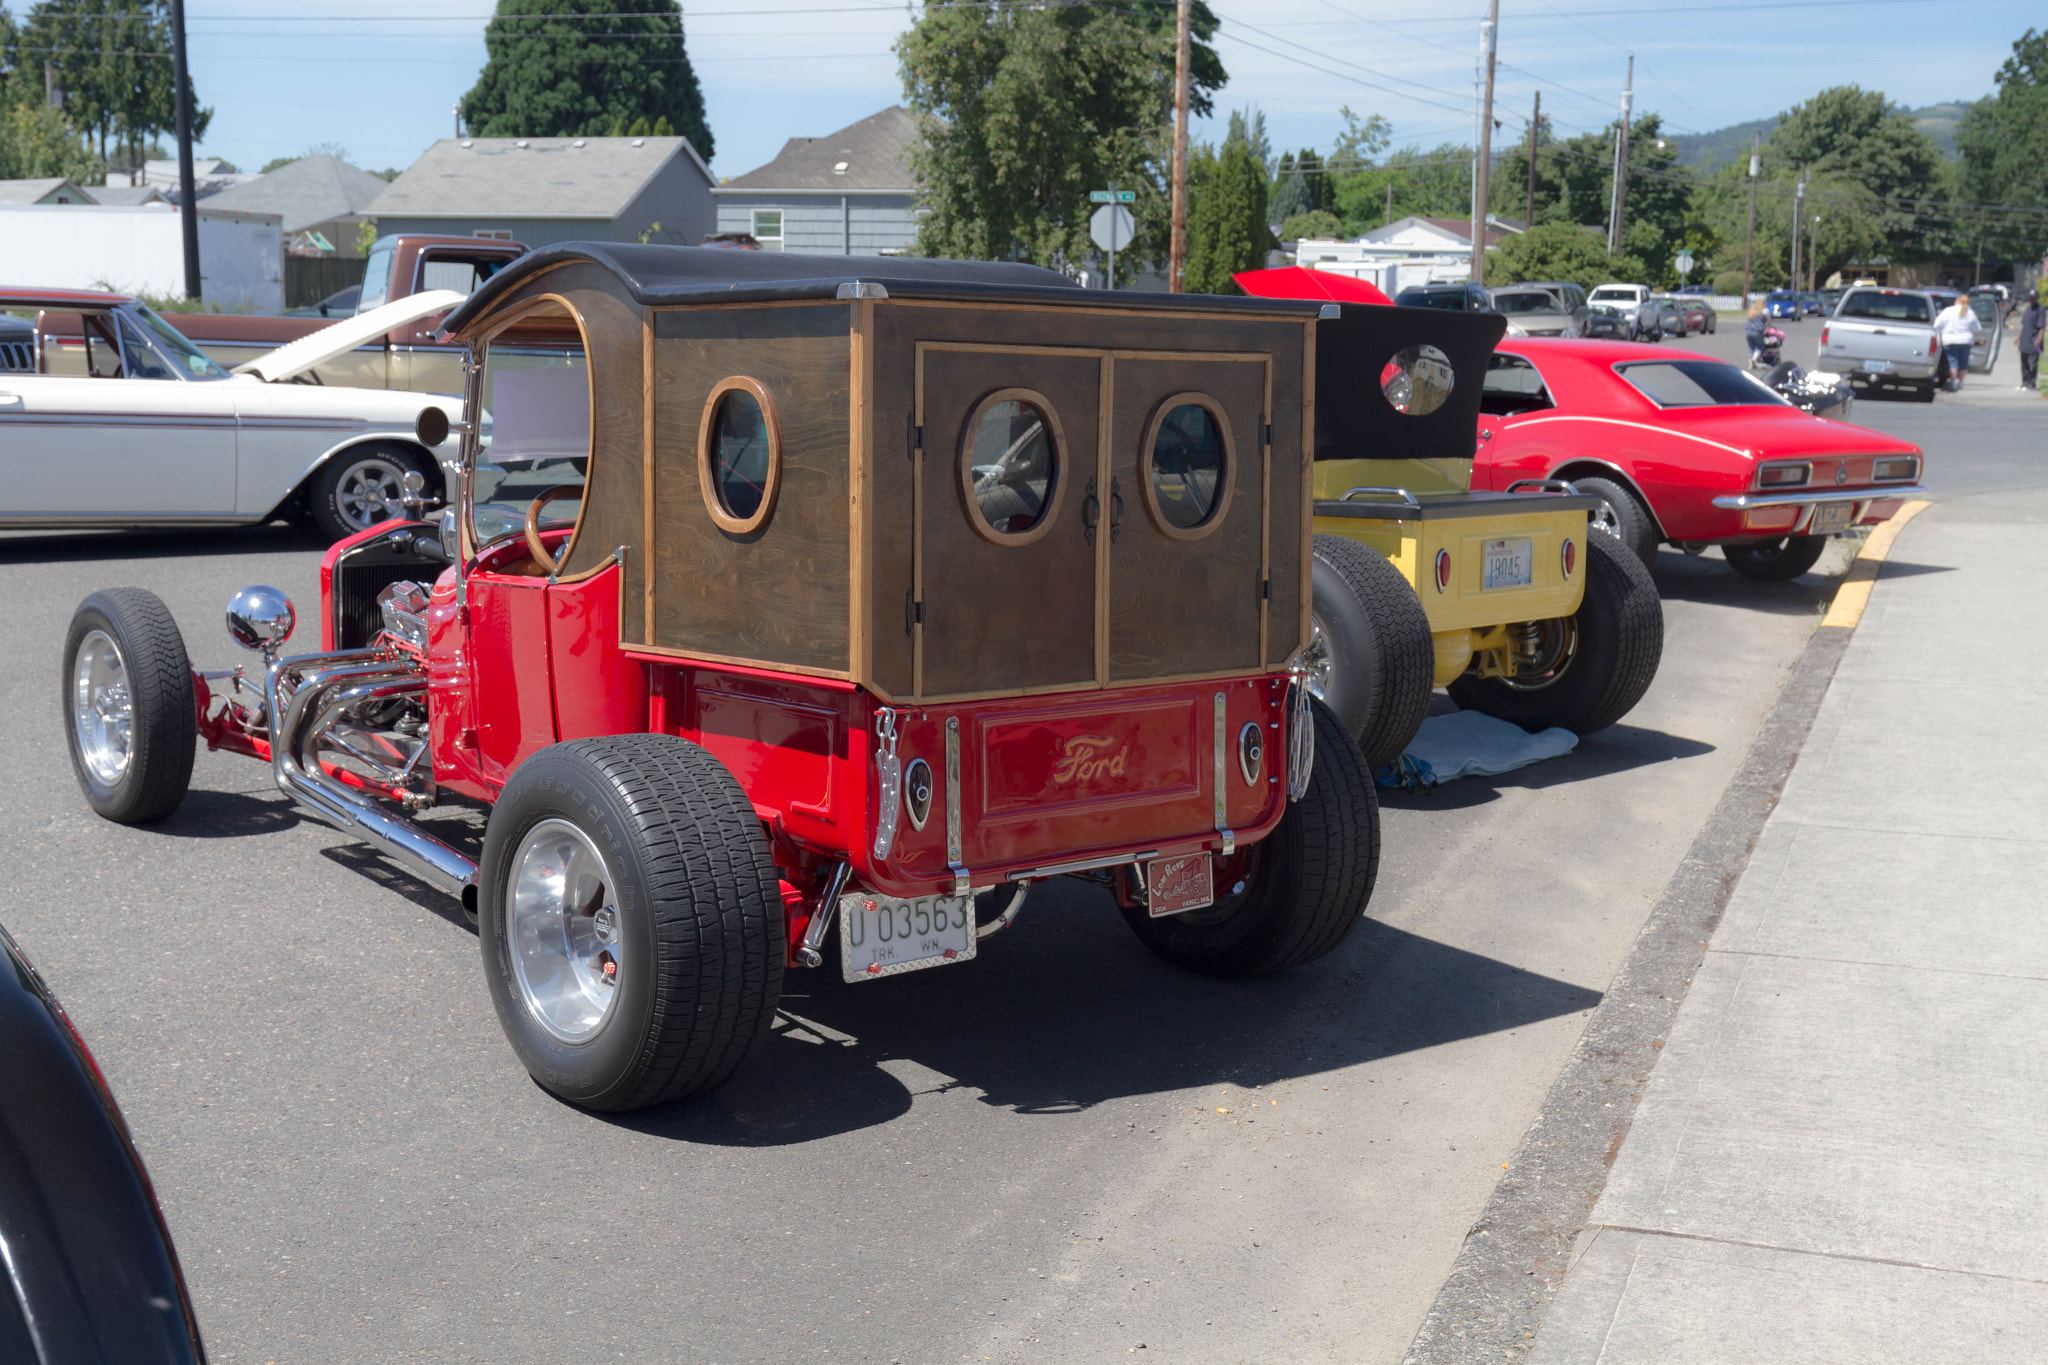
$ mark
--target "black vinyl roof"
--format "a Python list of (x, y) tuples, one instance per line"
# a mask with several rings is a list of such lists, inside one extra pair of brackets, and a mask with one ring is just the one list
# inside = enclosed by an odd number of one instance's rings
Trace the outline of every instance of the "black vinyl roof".
[(1316, 316), (1317, 302), (1307, 301), (1083, 289), (1053, 270), (1020, 263), (958, 261), (911, 257), (839, 256), (603, 242), (565, 242), (539, 249), (503, 268), (447, 317), (442, 330), (457, 333), (490, 310), (494, 301), (537, 272), (559, 263), (588, 261), (610, 270), (642, 306), (841, 298), (843, 286), (880, 286), (880, 291), (861, 290), (861, 296), (992, 302), (1028, 302), (1070, 307), (1108, 306), (1238, 311), (1256, 315)]

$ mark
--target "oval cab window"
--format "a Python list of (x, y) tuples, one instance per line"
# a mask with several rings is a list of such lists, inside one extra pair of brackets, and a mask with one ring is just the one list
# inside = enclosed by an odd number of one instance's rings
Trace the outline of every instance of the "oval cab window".
[(700, 437), (700, 476), (707, 507), (715, 523), (727, 531), (744, 534), (760, 528), (772, 510), (779, 478), (779, 435), (772, 406), (764, 388), (752, 379), (730, 378), (715, 386), (707, 402)]
[(1183, 394), (1170, 397), (1159, 405), (1150, 424), (1144, 489), (1147, 505), (1160, 529), (1172, 538), (1186, 539), (1207, 533), (1220, 519), (1229, 496), (1231, 452), (1227, 420), (1211, 400), (1201, 395)]
[(1406, 346), (1388, 361), (1381, 374), (1381, 383), (1384, 395), (1397, 412), (1412, 416), (1426, 415), (1439, 409), (1449, 399), (1455, 384), (1454, 371), (1447, 355), (1432, 344)]
[(1037, 539), (1048, 529), (1058, 504), (1060, 433), (1049, 406), (1040, 395), (1021, 390), (1002, 390), (984, 399), (969, 418), (962, 460), (963, 491), (971, 520), (982, 537), (1004, 544), (1024, 544)]

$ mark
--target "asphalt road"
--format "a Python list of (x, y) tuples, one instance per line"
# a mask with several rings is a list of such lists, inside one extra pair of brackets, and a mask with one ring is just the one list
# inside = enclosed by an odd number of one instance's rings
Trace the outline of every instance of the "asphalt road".
[[(218, 624), (233, 588), (271, 581), (314, 615), (317, 550), (296, 532), (0, 539), (0, 763), (11, 777), (0, 810), (10, 874), (0, 916), (52, 981), (107, 1072), (154, 1175), (216, 1365), (341, 1361), (986, 1361), (1398, 1361), (1479, 1209), (1648, 911), (1728, 780), (1833, 587), (1821, 574), (1776, 587), (1740, 580), (1715, 557), (1659, 556), (1669, 641), (1657, 685), (1628, 721), (1537, 769), (1387, 800), (1382, 878), (1367, 922), (1330, 958), (1277, 980), (1223, 985), (1152, 959), (1092, 889), (1051, 886), (972, 964), (847, 987), (832, 969), (792, 973), (782, 1023), (735, 1082), (705, 1100), (624, 1118), (584, 1115), (534, 1087), (503, 1043), (484, 992), (475, 939), (452, 904), (285, 804), (250, 761), (202, 754), (186, 805), (158, 828), (124, 829), (93, 818), (75, 791), (58, 723), (58, 650), (74, 603), (94, 587), (140, 583), (170, 603), (200, 668), (244, 659)], [(2004, 414), (1942, 404), (1899, 417), (1928, 423), (1931, 481), (1947, 489), (2022, 475)]]

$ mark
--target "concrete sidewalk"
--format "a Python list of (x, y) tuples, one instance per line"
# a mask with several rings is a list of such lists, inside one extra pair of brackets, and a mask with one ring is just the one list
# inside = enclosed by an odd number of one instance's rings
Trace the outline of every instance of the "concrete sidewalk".
[(1785, 788), (1678, 1012), (1632, 1124), (1528, 1357), (1532, 1365), (1643, 1365), (2038, 1361), (2048, 1354), (2048, 724), (2048, 647), (2039, 585), (2048, 580), (2048, 490), (1955, 500), (1928, 510), (1901, 532)]

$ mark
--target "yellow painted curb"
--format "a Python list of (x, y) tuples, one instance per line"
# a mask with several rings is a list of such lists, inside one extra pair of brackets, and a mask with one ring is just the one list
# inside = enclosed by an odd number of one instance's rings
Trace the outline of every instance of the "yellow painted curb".
[(1874, 582), (1894, 540), (1908, 522), (1933, 504), (1926, 500), (1914, 500), (1906, 503), (1889, 519), (1873, 531), (1856, 557), (1838, 590), (1821, 626), (1856, 627), (1864, 611)]

